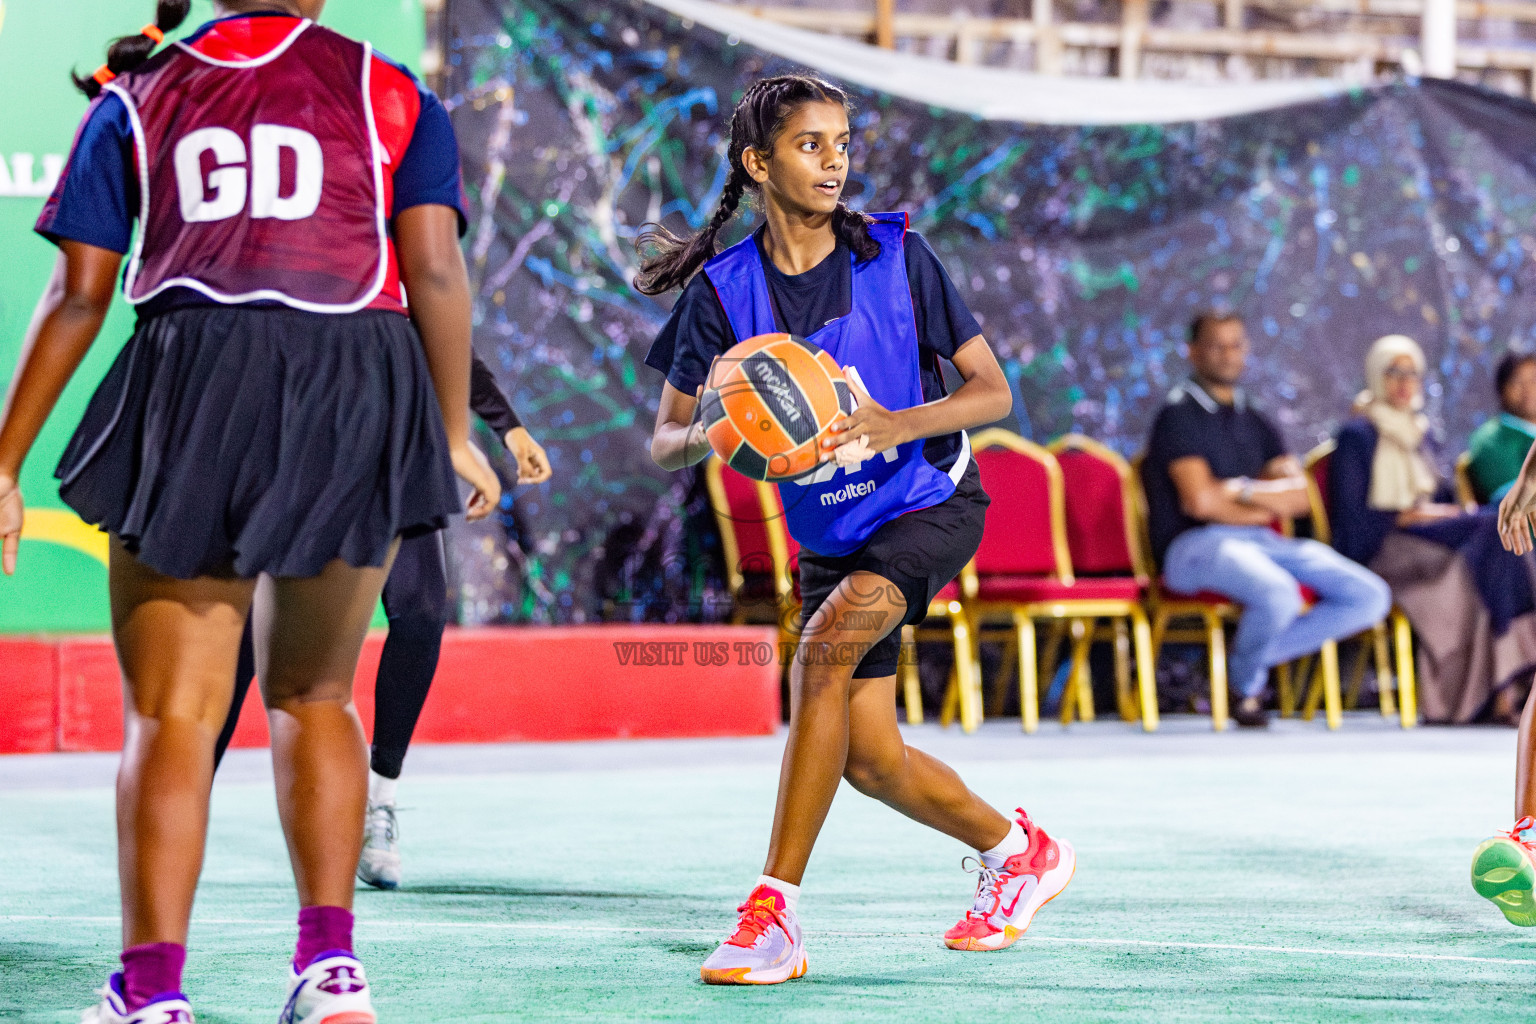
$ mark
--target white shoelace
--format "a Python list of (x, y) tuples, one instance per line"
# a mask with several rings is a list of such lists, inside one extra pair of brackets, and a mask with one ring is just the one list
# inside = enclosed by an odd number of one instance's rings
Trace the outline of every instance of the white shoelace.
[(393, 805), (387, 804), (370, 806), (366, 828), (369, 841), (377, 838), (382, 831), (382, 842), (386, 845), (398, 840), (398, 824)]
[[(996, 890), (1000, 882), (1000, 871), (988, 866), (977, 857), (967, 856), (962, 859), (961, 867), (968, 873), (973, 873), (978, 876), (977, 889), (972, 909), (975, 914), (984, 915), (991, 911), (996, 895)], [(968, 867), (967, 864), (974, 864), (976, 867)]]

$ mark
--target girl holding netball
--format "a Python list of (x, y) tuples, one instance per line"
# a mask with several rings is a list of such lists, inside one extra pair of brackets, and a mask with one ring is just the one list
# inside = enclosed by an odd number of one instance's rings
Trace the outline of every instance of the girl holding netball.
[(242, 629), (254, 613), (257, 663), (269, 716), (278, 805), (299, 895), (299, 933), (282, 1020), (296, 1024), (371, 1024), (375, 1019), (365, 972), (352, 951), (352, 891), (363, 833), (369, 762), (350, 691), (359, 648), (399, 539), (432, 533), (462, 509), (453, 473), (471, 484), (470, 516), (485, 516), (500, 495), (497, 479), (468, 439), (470, 300), (457, 234), (463, 221), (457, 152), (445, 111), (405, 72), (358, 43), (314, 25), (325, 0), (218, 0), (215, 21), (152, 58), (157, 43), (186, 17), (191, 0), (160, 0), (153, 24), (113, 44), (105, 66), (80, 84), (93, 99), (64, 174), (37, 227), (60, 247), (59, 264), (34, 316), (0, 427), (0, 535), (5, 572), (14, 571), (23, 515), (17, 475), (50, 410), (100, 328), (123, 255), (132, 251), (123, 286), (139, 325), (100, 386), (57, 469), (65, 502), (111, 534), (110, 580), (113, 632), (125, 683), (125, 739), (117, 799), (124, 963), (86, 1021), (143, 1024), (193, 1020), (180, 984), (189, 920), (204, 848), (215, 740), (228, 707)]
[[(905, 216), (856, 214), (841, 201), (850, 136), (847, 96), (831, 83), (785, 75), (756, 82), (746, 92), (732, 116), (728, 178), (717, 210), (701, 232), (683, 240), (654, 225), (641, 237), (642, 269), (635, 286), (649, 294), (685, 289), (645, 361), (667, 375), (651, 446), (654, 460), (666, 470), (693, 465), (711, 452), (695, 410), (715, 359), (738, 341), (770, 332), (795, 333), (827, 351), (847, 372), (859, 405), (824, 442), (821, 471), (780, 486), (790, 532), (799, 543), (803, 633), (791, 670), (791, 718), (765, 872), (738, 911), (738, 926), (701, 967), (705, 982), (768, 985), (804, 975), (808, 964), (796, 911), (801, 877), (840, 780), (979, 851), (979, 882), (973, 905), (944, 938), (953, 950), (996, 950), (1015, 942), (1040, 906), (1065, 888), (1076, 864), (1071, 846), (1049, 836), (1022, 813), (1012, 822), (969, 790), (951, 768), (905, 744), (896, 724), (895, 678), (901, 626), (924, 619), (930, 599), (956, 576), (978, 549), (987, 504), (964, 430), (1003, 418), (1011, 408), (1011, 391), (980, 329), (927, 243), (906, 229)], [(745, 241), (716, 256), (716, 237), (749, 192), (759, 201), (767, 223)], [(946, 396), (937, 358), (950, 359), (965, 383)], [(863, 651), (857, 665), (833, 652)]]

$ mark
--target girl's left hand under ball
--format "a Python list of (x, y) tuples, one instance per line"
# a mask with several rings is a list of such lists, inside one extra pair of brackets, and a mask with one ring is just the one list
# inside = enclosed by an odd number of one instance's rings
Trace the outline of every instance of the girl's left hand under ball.
[(857, 406), (851, 414), (832, 424), (833, 433), (821, 441), (820, 462), (834, 459), (834, 450), (851, 443), (862, 442), (872, 456), (907, 441), (899, 414), (886, 409), (874, 400), (850, 374), (847, 383), (856, 396)]
[(0, 476), (0, 567), (6, 575), (13, 575), (16, 568), (24, 511), (22, 497), (16, 481), (10, 477)]

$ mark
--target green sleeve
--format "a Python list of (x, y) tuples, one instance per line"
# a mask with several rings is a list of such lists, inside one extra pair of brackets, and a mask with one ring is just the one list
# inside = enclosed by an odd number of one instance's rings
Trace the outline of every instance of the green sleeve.
[(1476, 429), (1469, 440), (1470, 462), (1468, 472), (1474, 493), (1480, 503), (1488, 503), (1494, 494), (1518, 476), (1531, 441), (1522, 433), (1504, 426), (1496, 420), (1490, 420)]

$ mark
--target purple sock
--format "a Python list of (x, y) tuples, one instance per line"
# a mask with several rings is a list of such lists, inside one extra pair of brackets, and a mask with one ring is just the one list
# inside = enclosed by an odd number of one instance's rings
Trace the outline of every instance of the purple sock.
[(120, 958), (123, 965), (122, 992), (127, 1010), (131, 1013), (142, 1008), (159, 995), (180, 992), (181, 978), (187, 951), (183, 945), (169, 943), (151, 943), (124, 949)]
[(294, 961), (296, 971), (302, 972), (321, 954), (334, 951), (352, 952), (352, 933), (354, 918), (352, 913), (342, 908), (329, 906), (310, 906), (301, 909), (298, 916), (299, 934)]

